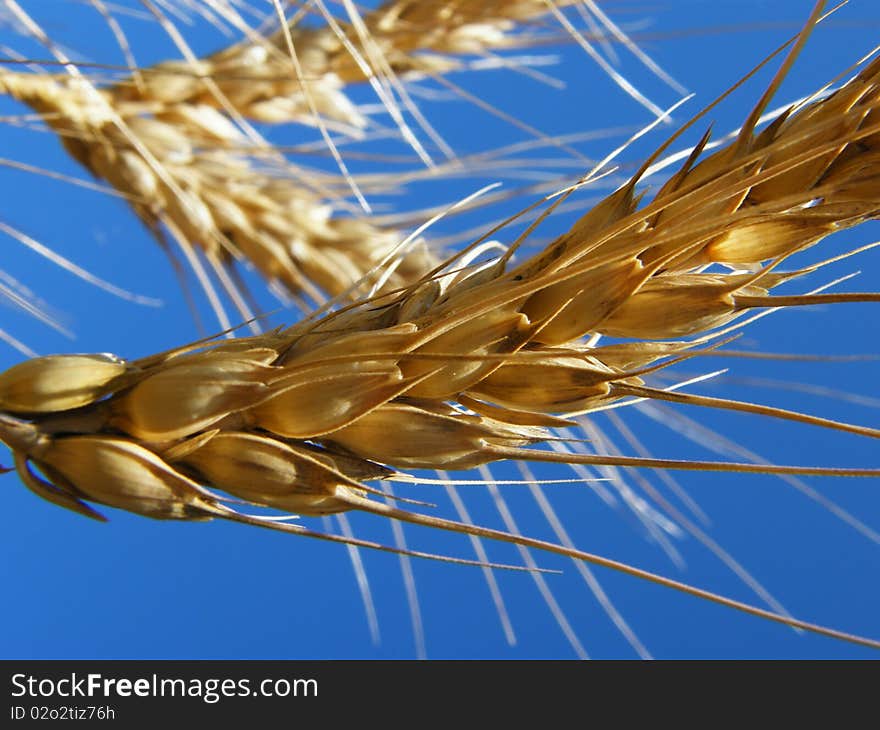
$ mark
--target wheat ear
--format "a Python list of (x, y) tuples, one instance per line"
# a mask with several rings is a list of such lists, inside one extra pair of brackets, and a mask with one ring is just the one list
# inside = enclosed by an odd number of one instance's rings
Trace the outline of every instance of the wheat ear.
[[(393, 97), (409, 98), (404, 87), (393, 82), (397, 74), (428, 73), (437, 76), (461, 66), (456, 57), (531, 44), (533, 36), (512, 32), (521, 25), (571, 3), (536, 2), (440, 3), (387, 2), (362, 18), (353, 3), (346, 3), (347, 22), (337, 21), (321, 3), (317, 4), (327, 24), (319, 28), (301, 26), (299, 13), (268, 37), (255, 32), (233, 11), (225, 19), (247, 36), (244, 41), (200, 60), (183, 45), (184, 60), (161, 63), (104, 88), (97, 88), (49, 42), (42, 30), (17, 4), (12, 5), (18, 18), (57, 55), (72, 76), (0, 72), (0, 90), (34, 109), (59, 136), (70, 155), (124, 198), (163, 246), (168, 235), (178, 243), (211, 300), (223, 328), (230, 326), (211, 278), (193, 252), (201, 249), (243, 319), (254, 316), (234, 273), (234, 262), (247, 262), (290, 297), (304, 295), (314, 303), (347, 291), (358, 281), (367, 289), (379, 280), (374, 269), (385, 266), (381, 281), (388, 289), (405, 285), (438, 263), (420, 240), (400, 251), (401, 232), (372, 223), (368, 217), (338, 212), (344, 188), (334, 176), (290, 163), (255, 131), (247, 120), (316, 124), (325, 132), (330, 121), (343, 123), (348, 133), (367, 124), (341, 90), (348, 84), (370, 80), (406, 138), (429, 163), (428, 153), (407, 126)], [(591, 2), (587, 7), (616, 39), (629, 43), (625, 35)], [(445, 145), (412, 103), (407, 110), (423, 123), (440, 149)], [(360, 187), (337, 154), (341, 172), (366, 207)], [(563, 28), (585, 43), (566, 19)], [(335, 153), (335, 143), (325, 134), (326, 142)], [(126, 39), (119, 39), (130, 57)]]
[[(161, 519), (227, 519), (314, 537), (306, 528), (242, 513), (229, 506), (223, 492), (250, 503), (308, 516), (355, 510), (555, 552), (615, 569), (773, 620), (880, 648), (879, 642), (850, 636), (750, 606), (573, 548), (385, 506), (370, 497), (372, 480), (398, 476), (410, 468), (466, 469), (500, 459), (760, 473), (878, 477), (880, 470), (686, 461), (608, 454), (581, 455), (527, 447), (559, 439), (548, 429), (568, 425), (572, 416), (627, 402), (632, 396), (738, 409), (876, 437), (876, 430), (754, 405), (675, 395), (646, 386), (645, 376), (723, 344), (745, 310), (825, 302), (874, 301), (878, 295), (772, 297), (769, 290), (817, 268), (779, 272), (782, 261), (837, 230), (877, 216), (876, 195), (880, 61), (875, 60), (834, 94), (790, 110), (758, 134), (750, 121), (733, 143), (699, 162), (700, 147), (648, 205), (637, 208), (636, 177), (590, 212), (540, 254), (516, 266), (506, 254), (493, 263), (424, 277), (421, 282), (267, 334), (224, 342), (204, 341), (132, 362), (106, 356), (55, 356), (27, 361), (0, 374), (0, 437), (14, 452), (17, 471), (27, 486), (47, 499), (93, 517), (90, 501)], [(614, 334), (625, 341), (599, 347), (590, 343), (594, 334)]]
[[(369, 82), (394, 118), (403, 133), (424, 156), (428, 154), (411, 136), (394, 97), (399, 94), (409, 112), (422, 124), (427, 124), (398, 78), (409, 76), (443, 77), (453, 71), (473, 68), (470, 58), (492, 59), (495, 51), (529, 48), (549, 36), (548, 26), (557, 26), (556, 36), (573, 36), (628, 91), (656, 113), (660, 112), (594, 52), (586, 35), (578, 32), (559, 9), (576, 4), (575, 0), (460, 1), (455, 3), (392, 0), (362, 14), (356, 3), (344, 0), (342, 18), (334, 18), (325, 2), (318, 0), (313, 12), (320, 15), (325, 24), (317, 27), (303, 23), (306, 13), (296, 12), (271, 34), (263, 35), (252, 30), (238, 15), (228, 16), (227, 20), (246, 36), (242, 41), (201, 59), (167, 61), (139, 71), (135, 77), (119, 84), (114, 92), (122, 99), (167, 104), (209, 105), (224, 110), (229, 108), (248, 119), (272, 123), (293, 122), (316, 125), (315, 110), (328, 122), (348, 131), (366, 128), (368, 121), (344, 92), (348, 85)], [(647, 66), (674, 87), (678, 87), (591, 1), (583, 5), (604, 29), (605, 33), (626, 44)], [(290, 47), (294, 46), (300, 69), (292, 74)]]

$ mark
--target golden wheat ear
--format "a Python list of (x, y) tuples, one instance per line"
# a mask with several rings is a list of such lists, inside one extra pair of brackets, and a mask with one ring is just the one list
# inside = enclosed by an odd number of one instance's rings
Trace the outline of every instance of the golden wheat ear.
[[(504, 253), (486, 266), (453, 259), (412, 284), (364, 296), (334, 311), (324, 310), (292, 327), (226, 342), (211, 338), (136, 361), (90, 356), (57, 356), (31, 360), (0, 374), (0, 437), (13, 451), (23, 480), (43, 497), (82, 512), (88, 501), (159, 519), (199, 520), (214, 517), (360, 547), (377, 547), (408, 556), (440, 557), (288, 524), (289, 515), (324, 516), (360, 510), (390, 519), (545, 551), (607, 567), (777, 622), (877, 648), (878, 643), (760, 609), (569, 546), (490, 528), (409, 511), (367, 498), (378, 491), (367, 483), (417, 469), (447, 471), (480, 468), (493, 461), (564, 463), (572, 467), (641, 468), (758, 474), (879, 477), (880, 469), (685, 460), (608, 452), (580, 453), (580, 443), (554, 433), (573, 411), (600, 449), (589, 414), (645, 398), (744, 411), (824, 426), (873, 437), (876, 430), (754, 404), (673, 393), (649, 384), (662, 369), (709, 350), (746, 323), (744, 309), (815, 303), (818, 292), (789, 299), (768, 295), (771, 288), (809, 273), (810, 267), (779, 275), (776, 266), (837, 230), (877, 217), (875, 186), (880, 138), (880, 62), (872, 62), (834, 93), (786, 112), (759, 133), (753, 124), (821, 13), (820, 2), (781, 70), (736, 139), (704, 157), (708, 135), (675, 177), (643, 205), (635, 186), (643, 170), (534, 257), (519, 262)], [(284, 511), (280, 517), (245, 514), (228, 506), (237, 502)], [(834, 302), (877, 299), (871, 295), (834, 295)], [(495, 564), (454, 558), (487, 569)]]
[[(555, 17), (631, 95), (659, 115), (660, 111), (606, 63), (558, 8), (575, 2), (458, 3), (453, 14), (440, 4), (394, 1), (365, 14), (353, 3), (343, 3), (344, 18), (336, 18), (322, 1), (315, 8), (326, 24), (315, 27), (302, 24), (299, 10), (286, 17), (280, 2), (276, 4), (278, 30), (265, 36), (255, 30), (230, 6), (217, 13), (243, 40), (207, 57), (197, 58), (164, 10), (151, 4), (150, 11), (184, 57), (137, 69), (134, 50), (113, 15), (101, 4), (95, 4), (129, 62), (131, 75), (106, 85), (98, 74), (120, 70), (98, 64), (77, 66), (17, 2), (8, 6), (23, 29), (52, 53), (67, 75), (0, 70), (0, 91), (29, 106), (59, 137), (67, 152), (130, 206), (181, 272), (180, 255), (187, 262), (224, 330), (232, 324), (225, 300), (247, 321), (259, 309), (239, 272), (240, 263), (254, 267), (283, 301), (298, 304), (304, 311), (357, 285), (364, 291), (379, 285), (389, 290), (414, 281), (440, 262), (421, 239), (399, 248), (404, 233), (349, 209), (344, 199), (348, 190), (369, 213), (368, 195), (385, 193), (399, 185), (400, 176), (380, 174), (355, 178), (330, 131), (351, 138), (368, 137), (370, 123), (344, 93), (349, 84), (369, 82), (404, 139), (432, 169), (433, 176), (460, 172), (465, 161), (456, 157), (414, 102), (401, 78), (421, 74), (445, 83), (450, 72), (470, 68), (464, 57), (540, 43), (530, 31), (516, 32), (541, 16)], [(297, 163), (257, 131), (252, 122), (309, 124), (318, 128), (339, 169), (339, 176)], [(581, 12), (636, 55), (655, 74), (675, 85), (593, 2)], [(435, 166), (428, 148), (437, 147), (451, 161), (445, 170)], [(554, 144), (577, 157), (579, 152), (528, 127), (545, 144)], [(411, 129), (410, 117), (421, 129)]]

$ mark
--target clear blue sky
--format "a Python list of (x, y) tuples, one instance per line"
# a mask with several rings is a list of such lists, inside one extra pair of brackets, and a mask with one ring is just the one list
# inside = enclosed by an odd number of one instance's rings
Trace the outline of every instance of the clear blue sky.
[[(398, 558), (381, 553), (362, 554), (376, 606), (382, 641), (374, 645), (345, 548), (233, 525), (161, 523), (106, 509), (112, 520), (102, 526), (40, 501), (7, 474), (0, 525), (3, 551), (0, 576), (6, 594), (0, 610), (0, 657), (12, 658), (407, 658), (416, 652)], [(109, 351), (132, 358), (198, 337), (168, 261), (119, 201), (41, 177), (0, 167), (3, 201), (0, 221), (19, 228), (101, 277), (127, 289), (164, 299), (158, 310), (120, 301), (41, 260), (5, 236), (2, 270), (34, 289), (77, 336), (71, 341), (4, 306), (2, 325), (40, 353)], [(880, 638), (880, 546), (781, 479), (690, 474), (679, 480), (712, 523), (702, 527), (799, 618)], [(797, 30), (810, 8), (804, 0), (706, 2), (673, 0), (652, 4), (609, 3), (608, 12), (696, 97), (676, 117), (684, 120)], [(480, 570), (418, 561), (413, 566), (430, 658), (569, 658), (575, 655), (527, 574), (497, 575), (518, 641), (508, 646)], [(598, 569), (596, 578), (650, 652), (662, 658), (876, 657), (874, 653), (780, 627)], [(547, 47), (535, 51), (559, 56), (559, 64), (539, 68), (568, 84), (563, 91), (507, 70), (455, 76), (456, 82), (549, 135), (643, 125), (650, 116), (612, 85), (580, 49)], [(747, 601), (759, 599), (694, 537), (669, 538), (685, 564), (675, 565), (626, 509), (609, 507), (584, 485), (546, 487), (577, 546)], [(730, 381), (707, 387), (706, 393), (754, 399), (870, 425), (876, 424), (880, 392), (877, 362), (786, 362), (733, 360), (709, 367), (731, 366)], [(748, 346), (781, 353), (879, 354), (877, 309), (857, 305), (778, 313), (747, 331)], [(877, 443), (812, 428), (691, 410), (677, 411), (780, 463), (877, 466)], [(877, 42), (880, 14), (870, 0), (854, 0), (816, 33), (779, 98), (779, 103), (813, 91), (855, 62)], [(539, 564), (564, 571), (546, 579), (575, 633), (592, 657), (635, 657), (570, 562), (536, 554)], [(52, 36), (84, 60), (120, 65), (123, 59), (98, 15), (85, 3), (21, 0)], [(458, 152), (474, 152), (526, 138), (524, 132), (469, 106), (436, 100), (424, 108)], [(3, 124), (0, 156), (84, 177), (49, 134)], [(880, 532), (880, 494), (877, 481), (812, 479), (806, 485)], [(624, 421), (656, 455), (712, 459), (711, 454), (641, 414), (625, 411)], [(491, 170), (483, 177), (417, 188), (399, 202), (410, 209), (456, 199), (495, 179)], [(169, 44), (153, 24), (121, 16), (141, 64), (173, 56)], [(862, 269), (848, 290), (880, 290), (880, 254), (870, 252), (819, 274), (816, 283)], [(523, 532), (552, 536), (525, 487), (503, 488)], [(765, 74), (712, 115), (718, 132), (738, 125), (762, 90)], [(619, 48), (622, 71), (661, 106), (678, 97)], [(406, 528), (407, 541), (415, 548), (471, 556), (468, 540)], [(809, 261), (875, 240), (878, 230), (873, 223), (810, 252)], [(476, 520), (501, 527), (497, 511), (483, 487), (461, 487)], [(212, 50), (222, 41), (202, 23), (181, 29), (199, 53)], [(769, 386), (768, 380), (817, 385), (864, 396), (858, 400)], [(393, 539), (388, 523), (354, 517), (355, 533), (387, 542)], [(621, 142), (618, 135), (578, 144), (583, 153), (597, 159)], [(0, 42), (24, 54), (47, 56), (2, 26)], [(501, 215), (498, 209), (440, 226), (447, 234)], [(633, 163), (664, 138), (662, 129), (621, 159)], [(440, 488), (426, 487), (424, 497), (452, 515), (452, 507)], [(515, 549), (489, 545), (493, 560), (518, 561)], [(11, 365), (22, 356), (3, 346), (0, 367)], [(0, 115), (21, 114), (21, 108), (3, 100)], [(565, 477), (567, 472), (536, 467), (544, 478)], [(657, 474), (643, 474), (669, 496)], [(580, 170), (569, 161), (563, 169), (575, 177)], [(563, 152), (532, 155), (560, 158)]]

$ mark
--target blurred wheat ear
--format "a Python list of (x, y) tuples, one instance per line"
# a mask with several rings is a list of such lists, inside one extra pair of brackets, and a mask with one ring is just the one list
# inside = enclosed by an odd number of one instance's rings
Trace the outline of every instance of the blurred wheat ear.
[[(820, 3), (740, 132), (711, 152), (708, 132), (666, 184), (644, 204), (640, 184), (668, 150), (676, 134), (615, 191), (531, 257), (520, 252), (538, 224), (575, 199), (579, 189), (606, 174), (605, 160), (571, 187), (547, 199), (536, 223), (503, 247), (486, 241), (509, 230), (494, 229), (448, 259), (426, 249), (418, 231), (408, 236), (365, 212), (334, 213), (348, 191), (365, 206), (371, 194), (393, 187), (393, 179), (352, 175), (331, 133), (357, 134), (367, 123), (343, 92), (347, 84), (369, 80), (414, 152), (438, 176), (457, 167), (456, 159), (438, 166), (404, 118), (421, 116), (406, 104), (401, 80), (419, 74), (441, 81), (461, 64), (456, 57), (536, 42), (508, 31), (543, 15), (587, 45), (557, 3), (388, 3), (363, 16), (348, 2), (344, 23), (316, 2), (325, 27), (300, 27), (294, 19), (266, 37), (248, 32), (244, 41), (211, 56), (149, 66), (111, 84), (94, 83), (49, 42), (67, 75), (0, 70), (0, 89), (40, 115), (76, 160), (128, 202), (161, 244), (173, 237), (195, 270), (222, 326), (233, 333), (216, 284), (257, 331), (250, 293), (237, 277), (236, 262), (247, 262), (285, 298), (318, 308), (298, 324), (225, 341), (210, 337), (137, 360), (98, 354), (33, 358), (0, 373), (0, 438), (10, 448), (20, 480), (35, 494), (87, 517), (104, 519), (93, 503), (159, 519), (203, 521), (217, 518), (347, 544), (370, 617), (374, 612), (360, 547), (481, 567), (509, 639), (513, 634), (495, 571), (516, 567), (488, 560), (486, 541), (513, 542), (576, 655), (587, 654), (529, 549), (572, 557), (586, 583), (639, 656), (650, 655), (586, 566), (606, 567), (783, 624), (877, 649), (878, 641), (792, 617), (746, 569), (648, 483), (643, 497), (630, 489), (627, 468), (670, 470), (778, 475), (795, 484), (799, 476), (880, 477), (876, 468), (770, 464), (751, 456), (720, 461), (652, 457), (615, 411), (672, 404), (733, 411), (877, 439), (880, 429), (795, 410), (688, 392), (702, 377), (661, 381), (666, 369), (720, 356), (759, 310), (879, 301), (874, 292), (770, 294), (862, 250), (786, 268), (789, 261), (833, 233), (877, 217), (880, 61), (869, 62), (837, 92), (792, 106), (759, 130), (758, 122), (823, 11)], [(576, 547), (528, 466), (533, 461), (567, 464), (579, 480), (610, 479), (605, 495), (616, 495), (674, 557), (668, 536), (687, 531), (729, 566), (767, 609)], [(295, 166), (252, 125), (256, 122), (313, 124), (333, 154), (338, 174)], [(553, 528), (553, 541), (522, 535), (505, 501), (503, 483), (487, 464), (515, 463)], [(498, 507), (505, 529), (474, 524), (449, 473), (475, 469)], [(410, 549), (399, 526), (401, 522), (468, 535), (474, 558)], [(458, 519), (439, 516), (419, 497), (422, 469), (436, 471), (452, 500)], [(354, 536), (348, 512), (364, 512), (395, 522), (394, 546)], [(623, 455), (597, 427), (594, 414), (605, 412), (638, 453)], [(403, 562), (418, 644), (424, 646), (410, 565)], [(339, 532), (289, 522), (290, 518), (335, 516)], [(584, 5), (611, 35), (624, 36), (600, 10)], [(243, 25), (222, 3), (202, 9)], [(436, 150), (449, 152), (425, 120), (421, 127)], [(31, 18), (12, 0), (7, 4), (25, 27)], [(871, 529), (835, 506), (859, 530), (876, 540)], [(660, 111), (623, 81), (637, 101)]]
[[(439, 263), (419, 239), (402, 243), (403, 233), (371, 221), (368, 215), (334, 212), (345, 192), (352, 192), (367, 212), (366, 195), (395, 187), (395, 176), (379, 173), (356, 180), (330, 134), (331, 129), (355, 139), (366, 134), (369, 123), (345, 94), (345, 86), (368, 81), (407, 143), (435, 175), (444, 175), (403, 115), (413, 115), (451, 169), (464, 167), (412, 102), (401, 79), (418, 73), (449, 84), (444, 75), (463, 66), (456, 54), (484, 54), (538, 42), (530, 33), (517, 32), (517, 22), (530, 21), (550, 12), (545, 2), (458, 3), (453, 7), (437, 3), (389, 2), (364, 16), (349, 2), (346, 21), (336, 20), (320, 2), (315, 10), (325, 21), (324, 27), (303, 26), (298, 12), (271, 35), (259, 35), (225, 4), (217, 3), (216, 12), (246, 39), (203, 59), (184, 48), (185, 59), (141, 69), (109, 86), (96, 84), (51, 43), (45, 43), (68, 72), (60, 75), (4, 70), (0, 73), (0, 91), (30, 106), (58, 136), (68, 153), (99, 180), (108, 182), (131, 206), (164, 248), (172, 238), (194, 270), (224, 330), (232, 325), (215, 288), (219, 287), (236, 307), (239, 318), (253, 320), (252, 297), (236, 275), (235, 262), (248, 262), (286, 299), (304, 297), (313, 305), (333, 295), (368, 292), (371, 287), (399, 288)], [(339, 167), (338, 176), (292, 161), (253, 127), (254, 122), (316, 126)], [(45, 34), (23, 8), (13, 3), (14, 16), (41, 39)], [(209, 270), (204, 270), (197, 251), (204, 254)], [(660, 110), (632, 91), (658, 114)]]

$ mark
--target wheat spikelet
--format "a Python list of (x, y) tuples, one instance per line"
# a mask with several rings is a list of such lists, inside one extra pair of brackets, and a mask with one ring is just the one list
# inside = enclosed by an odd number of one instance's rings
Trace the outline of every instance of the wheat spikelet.
[[(879, 476), (878, 470), (693, 461), (549, 451), (527, 447), (559, 440), (549, 428), (574, 424), (570, 419), (635, 398), (745, 411), (877, 438), (879, 430), (757, 404), (671, 392), (646, 385), (647, 375), (724, 345), (748, 309), (879, 300), (878, 294), (813, 294), (773, 297), (770, 290), (820, 267), (781, 272), (783, 261), (833, 232), (875, 217), (880, 61), (874, 61), (833, 95), (788, 111), (758, 134), (753, 124), (766, 99), (733, 142), (699, 162), (707, 137), (668, 184), (642, 208), (633, 189), (647, 166), (533, 258), (512, 266), (509, 252), (492, 263), (437, 277), (268, 334), (218, 343), (206, 341), (127, 363), (96, 356), (61, 356), (31, 361), (0, 374), (0, 436), (13, 451), (20, 478), (38, 495), (92, 517), (91, 501), (162, 519), (226, 519), (314, 537), (310, 530), (232, 509), (222, 493), (252, 504), (309, 516), (353, 510), (557, 553), (621, 571), (783, 623), (878, 647), (878, 642), (851, 636), (726, 598), (576, 548), (391, 506), (376, 500), (373, 479), (405, 479), (409, 469), (465, 470), (501, 459), (790, 475)], [(596, 334), (623, 338), (619, 344), (594, 345)], [(54, 374), (71, 373), (61, 388)]]

